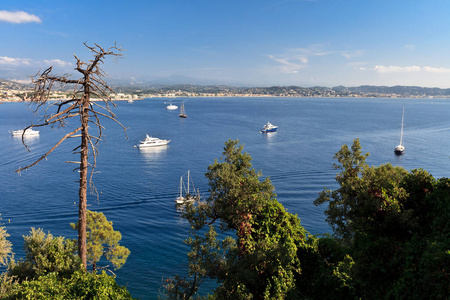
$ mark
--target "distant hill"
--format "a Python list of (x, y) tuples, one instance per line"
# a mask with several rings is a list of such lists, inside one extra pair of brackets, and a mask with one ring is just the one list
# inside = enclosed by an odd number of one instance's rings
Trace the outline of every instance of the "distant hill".
[[(255, 87), (241, 87), (213, 84), (200, 84), (196, 79), (182, 76), (171, 76), (163, 79), (144, 82), (140, 81), (128, 82), (113, 80), (107, 80), (115, 92), (135, 94), (142, 96), (149, 95), (162, 95), (169, 94), (179, 96), (259, 96), (300, 97), (406, 97), (433, 97), (450, 98), (450, 89), (433, 88), (414, 86), (374, 86), (366, 85), (355, 87), (335, 86), (337, 87), (323, 87), (319, 86), (313, 87), (287, 86)], [(9, 80), (0, 79), (0, 90), (31, 90), (33, 86)]]
[(174, 94), (180, 96), (205, 95), (234, 96), (244, 95), (249, 96), (277, 96), (284, 97), (288, 96), (293, 97), (406, 97), (419, 97), (423, 98), (428, 97), (435, 97), (450, 98), (450, 89), (431, 88), (412, 86), (370, 86), (368, 85), (356, 87), (349, 87), (339, 86), (330, 88), (318, 86), (314, 87), (284, 86), (260, 87), (239, 87), (223, 85), (205, 85), (183, 84), (165, 84), (154, 82), (150, 83), (135, 83), (132, 85), (124, 85), (114, 86), (114, 89), (119, 92), (130, 93), (134, 91), (138, 91), (143, 94)]
[(17, 90), (26, 90), (31, 88), (32, 87), (28, 84), (26, 84), (18, 82), (12, 80), (0, 79), (0, 90), (8, 89)]
[(391, 94), (400, 95), (421, 96), (450, 96), (450, 89), (433, 88), (413, 86), (391, 86), (393, 87), (385, 86), (375, 86), (363, 85), (365, 86), (354, 87), (348, 88), (349, 91), (356, 92), (364, 93)]

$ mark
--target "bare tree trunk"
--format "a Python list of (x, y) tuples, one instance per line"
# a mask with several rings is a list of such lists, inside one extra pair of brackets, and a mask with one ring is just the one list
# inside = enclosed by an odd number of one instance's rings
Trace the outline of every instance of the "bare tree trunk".
[(83, 265), (83, 269), (87, 269), (87, 257), (86, 234), (86, 221), (87, 199), (87, 186), (88, 164), (88, 150), (89, 152), (88, 144), (88, 140), (89, 136), (88, 132), (89, 110), (89, 103), (90, 99), (89, 92), (89, 86), (87, 86), (83, 98), (81, 122), (82, 120), (82, 138), (80, 158), (81, 163), (80, 168), (80, 178), (79, 199), (78, 242), (78, 253)]
[[(55, 76), (52, 73), (53, 66), (42, 72), (38, 72), (34, 77), (35, 92), (31, 102), (37, 104), (36, 112), (46, 104), (55, 84), (63, 86), (67, 84), (74, 85), (73, 96), (68, 100), (64, 100), (58, 103), (49, 105), (49, 107), (54, 105), (58, 108), (56, 114), (48, 114), (46, 107), (42, 124), (28, 126), (27, 128), (59, 124), (63, 128), (66, 124), (66, 120), (73, 117), (80, 117), (81, 126), (66, 135), (44, 155), (30, 165), (16, 170), (18, 172), (25, 170), (35, 165), (40, 161), (45, 158), (65, 140), (72, 137), (78, 137), (77, 133), (81, 130), (81, 144), (73, 150), (76, 154), (79, 149), (80, 158), (79, 165), (75, 170), (79, 170), (80, 174), (79, 189), (78, 247), (78, 253), (84, 268), (87, 269), (86, 221), (88, 178), (88, 168), (91, 168), (91, 176), (89, 180), (90, 188), (96, 192), (91, 179), (96, 165), (96, 157), (98, 153), (97, 144), (101, 140), (103, 127), (100, 123), (100, 117), (106, 117), (118, 123), (125, 130), (124, 126), (116, 120), (116, 116), (111, 110), (109, 104), (115, 105), (111, 100), (110, 94), (114, 92), (103, 79), (105, 75), (99, 65), (103, 64), (103, 60), (106, 56), (121, 57), (121, 54), (114, 51), (123, 51), (116, 45), (106, 50), (96, 44), (92, 47), (84, 44), (92, 53), (94, 58), (87, 63), (82, 61), (75, 54), (76, 64), (75, 70), (83, 74), (83, 78), (73, 80), (69, 79), (69, 75)], [(98, 131), (91, 136), (88, 129), (90, 118), (95, 127)], [(103, 101), (103, 106), (91, 103), (91, 94)], [(89, 165), (89, 146), (92, 150), (91, 155), (93, 163)], [(22, 142), (29, 151), (24, 139), (22, 136)], [(99, 107), (105, 111), (98, 111)]]

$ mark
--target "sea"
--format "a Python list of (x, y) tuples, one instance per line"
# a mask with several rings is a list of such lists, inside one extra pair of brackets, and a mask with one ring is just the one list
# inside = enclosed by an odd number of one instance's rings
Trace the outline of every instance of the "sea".
[[(122, 235), (121, 245), (130, 249), (131, 253), (125, 265), (114, 272), (118, 283), (127, 287), (133, 297), (141, 299), (156, 299), (166, 278), (186, 274), (188, 248), (183, 241), (188, 237), (189, 226), (176, 207), (174, 200), (178, 196), (180, 178), (189, 170), (191, 179), (204, 198), (208, 197), (207, 167), (221, 157), (225, 141), (238, 139), (252, 158), (253, 168), (262, 172), (262, 178), (269, 177), (275, 187), (277, 198), (289, 212), (297, 215), (308, 232), (316, 236), (332, 232), (325, 220), (324, 207), (316, 207), (313, 202), (324, 188), (337, 189), (335, 178), (338, 170), (333, 169), (333, 156), (344, 144), (351, 145), (354, 139), (359, 138), (364, 152), (369, 152), (368, 165), (390, 163), (408, 169), (423, 168), (437, 178), (450, 176), (450, 100), (442, 99), (338, 98), (297, 98), (257, 97), (203, 98), (150, 98), (129, 103), (119, 100), (112, 109), (127, 130), (108, 119), (102, 120), (104, 136), (98, 147), (97, 167), (93, 179), (99, 196), (89, 195), (87, 209), (103, 212)], [(77, 161), (79, 157), (71, 152), (79, 143), (78, 139), (67, 139), (46, 158), (28, 170), (17, 174), (14, 170), (26, 166), (43, 155), (77, 124), (78, 120), (74, 118), (63, 128), (40, 127), (40, 136), (26, 139), (30, 152), (23, 146), (21, 138), (13, 137), (9, 131), (23, 128), (32, 123), (38, 124), (43, 112), (35, 114), (27, 103), (0, 103), (0, 211), (3, 225), (9, 233), (16, 259), (23, 257), (23, 236), (28, 235), (31, 228), (40, 228), (54, 235), (74, 239), (78, 236), (69, 224), (77, 222), (78, 202), (78, 174), (73, 164), (66, 161)], [(134, 147), (147, 135), (171, 140), (167, 146), (143, 150)], [(403, 108), (404, 112), (404, 155), (394, 155), (394, 148), (399, 143)], [(178, 117), (179, 111), (165, 109), (171, 103), (179, 106), (184, 103), (188, 118)], [(268, 122), (278, 126), (278, 132), (261, 134), (259, 129)]]

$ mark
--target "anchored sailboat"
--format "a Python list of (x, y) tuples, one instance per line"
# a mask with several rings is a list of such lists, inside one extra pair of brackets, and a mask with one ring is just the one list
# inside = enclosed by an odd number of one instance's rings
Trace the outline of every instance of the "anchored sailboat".
[(187, 118), (187, 117), (184, 106), (184, 101), (180, 107), (180, 113), (179, 117), (183, 118)]
[(405, 147), (403, 145), (403, 139), (402, 141), (403, 135), (403, 131), (404, 113), (404, 106), (403, 108), (402, 117), (401, 132), (400, 141), (399, 145), (396, 146), (394, 150), (395, 154), (400, 155), (404, 153)]
[[(200, 195), (198, 189), (196, 191), (192, 180), (190, 177), (190, 172), (188, 169), (187, 173), (187, 184), (184, 183), (183, 177), (186, 173), (182, 176), (180, 177), (179, 190), (179, 195), (175, 200), (176, 204), (181, 205), (188, 203), (192, 203), (200, 199)], [(194, 192), (194, 194), (190, 194), (190, 188), (191, 184)], [(185, 193), (184, 197), (183, 195), (183, 190)]]

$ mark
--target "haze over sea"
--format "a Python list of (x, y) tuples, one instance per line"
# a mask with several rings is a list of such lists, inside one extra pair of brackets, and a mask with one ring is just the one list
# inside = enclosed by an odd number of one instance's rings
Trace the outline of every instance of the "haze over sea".
[[(123, 236), (121, 243), (132, 251), (123, 269), (116, 271), (118, 284), (126, 285), (135, 298), (156, 299), (163, 278), (185, 273), (187, 248), (183, 242), (188, 236), (188, 224), (182, 219), (174, 204), (180, 177), (189, 169), (197, 189), (207, 198), (208, 185), (204, 175), (209, 164), (221, 156), (225, 141), (229, 139), (239, 139), (253, 159), (254, 169), (262, 171), (264, 177), (270, 176), (279, 200), (290, 212), (298, 215), (304, 227), (312, 234), (331, 232), (323, 214), (324, 207), (315, 207), (312, 202), (324, 187), (336, 188), (333, 156), (343, 144), (351, 145), (353, 139), (359, 138), (364, 152), (371, 152), (367, 162), (372, 166), (389, 162), (407, 169), (424, 168), (436, 177), (448, 177), (450, 172), (450, 101), (437, 99), (287, 98), (185, 98), (169, 99), (153, 98), (132, 103), (116, 102), (119, 106), (113, 109), (121, 123), (128, 127), (128, 141), (119, 125), (107, 120), (102, 123), (106, 128), (104, 141), (100, 143), (97, 171), (93, 180), (100, 194), (99, 201), (93, 195), (89, 199), (89, 209), (103, 212)], [(13, 137), (8, 131), (22, 128), (38, 121), (24, 103), (5, 103), (0, 106), (0, 190), (1, 204), (0, 213), (14, 247), (16, 259), (23, 256), (23, 235), (27, 235), (31, 227), (42, 228), (56, 236), (76, 238), (76, 234), (68, 224), (77, 221), (78, 185), (78, 173), (72, 172), (74, 165), (63, 162), (78, 160), (71, 152), (79, 140), (66, 141), (51, 154), (47, 160), (18, 175), (13, 170), (30, 163), (50, 149), (69, 129), (40, 128), (40, 137), (26, 139), (32, 152), (27, 152), (19, 138)], [(141, 150), (134, 147), (147, 134), (172, 141), (167, 147)], [(402, 107), (405, 107), (404, 136), (405, 154), (397, 157), (393, 151), (400, 138)], [(184, 101), (188, 119), (178, 118), (178, 111), (166, 110), (169, 100), (177, 105)], [(262, 134), (258, 130), (268, 121), (279, 126), (278, 133)]]

